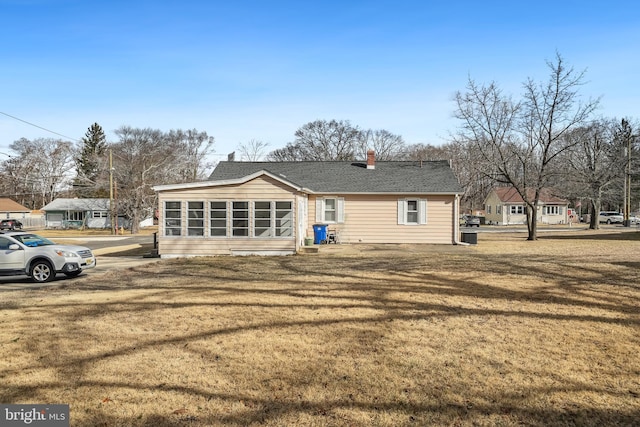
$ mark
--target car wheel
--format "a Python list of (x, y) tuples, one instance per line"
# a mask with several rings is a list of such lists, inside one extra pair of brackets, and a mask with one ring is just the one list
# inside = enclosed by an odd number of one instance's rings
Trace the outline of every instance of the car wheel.
[(609, 219), (605, 222), (610, 225), (611, 224), (611, 220)]
[(39, 283), (43, 283), (51, 281), (54, 277), (55, 273), (51, 265), (48, 261), (37, 261), (32, 265), (30, 275), (33, 281)]
[(77, 270), (75, 271), (67, 272), (63, 273), (68, 277), (77, 277), (83, 271), (81, 270)]

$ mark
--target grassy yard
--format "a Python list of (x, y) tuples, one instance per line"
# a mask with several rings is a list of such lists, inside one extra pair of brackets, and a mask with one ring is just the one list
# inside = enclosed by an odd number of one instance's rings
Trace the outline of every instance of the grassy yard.
[(70, 403), (72, 426), (372, 426), (446, 425), (451, 426), (640, 425), (640, 232), (612, 230), (545, 233), (535, 242), (524, 241), (524, 234), (481, 234), (477, 246), (334, 245), (317, 254), (282, 257), (229, 257), (168, 260), (125, 271), (87, 274), (75, 279), (59, 280), (54, 287), (33, 291), (0, 292), (0, 403)]

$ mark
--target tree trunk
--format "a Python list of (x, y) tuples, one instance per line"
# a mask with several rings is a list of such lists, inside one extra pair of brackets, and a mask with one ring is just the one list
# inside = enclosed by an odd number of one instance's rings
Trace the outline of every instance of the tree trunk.
[(590, 213), (591, 213), (589, 229), (595, 230), (599, 230), (599, 214), (601, 207), (601, 200), (599, 195), (595, 200), (590, 200)]
[(139, 230), (137, 229), (139, 228), (138, 226), (139, 222), (137, 214), (134, 211), (134, 213), (130, 218), (130, 230), (131, 234), (137, 234)]
[(537, 212), (535, 208), (527, 204), (527, 212), (526, 216), (527, 220), (528, 236), (527, 240), (533, 241), (537, 240)]

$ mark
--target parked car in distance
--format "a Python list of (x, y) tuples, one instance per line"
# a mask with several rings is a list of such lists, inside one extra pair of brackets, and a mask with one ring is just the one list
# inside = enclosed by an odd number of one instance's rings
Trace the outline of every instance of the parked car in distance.
[(36, 234), (24, 232), (10, 231), (0, 233), (0, 276), (13, 276), (26, 275), (31, 277), (34, 282), (41, 283), (47, 282), (53, 279), (57, 273), (62, 273), (69, 277), (79, 276), (83, 269), (95, 268), (96, 260), (90, 249), (82, 246), (64, 245), (57, 244)]
[(23, 224), (19, 221), (15, 219), (2, 219), (4, 220), (0, 220), (0, 230), (11, 230), (20, 229), (20, 230), (23, 228)]
[(618, 223), (623, 223), (624, 218), (622, 214), (614, 211), (603, 211), (599, 213), (599, 217), (598, 218), (600, 223), (605, 223), (609, 224)]
[(472, 227), (474, 226), (479, 227), (480, 225), (480, 217), (473, 215), (464, 215), (463, 217), (464, 221), (464, 225), (467, 227)]

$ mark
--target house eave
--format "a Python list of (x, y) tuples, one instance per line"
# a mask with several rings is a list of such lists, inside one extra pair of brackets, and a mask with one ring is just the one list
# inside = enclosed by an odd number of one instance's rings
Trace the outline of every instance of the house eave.
[(302, 187), (277, 175), (264, 170), (262, 170), (255, 173), (236, 179), (212, 181), (204, 181), (176, 184), (157, 185), (152, 187), (153, 190), (157, 192), (180, 190), (214, 187), (218, 187), (243, 184), (256, 178), (263, 176), (267, 176), (292, 188), (298, 191), (304, 192), (308, 192), (309, 190)]
[(310, 194), (317, 195), (333, 195), (337, 194), (342, 195), (394, 195), (406, 196), (425, 195), (435, 195), (452, 196), (456, 196), (460, 194), (460, 192), (453, 192), (455, 191), (447, 192), (419, 191), (414, 191), (410, 192), (404, 191), (395, 191), (373, 192), (367, 192), (341, 191), (338, 190), (334, 191), (309, 191)]

